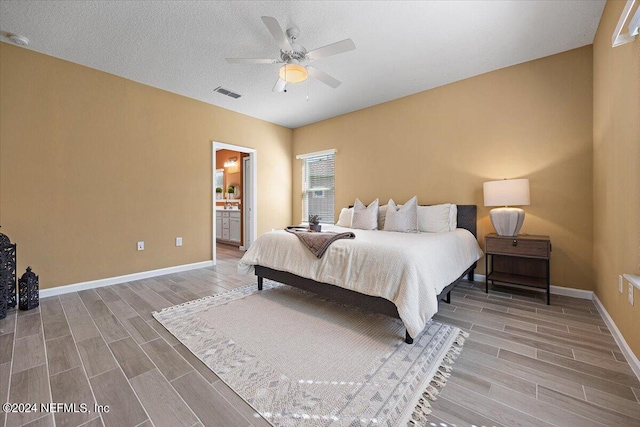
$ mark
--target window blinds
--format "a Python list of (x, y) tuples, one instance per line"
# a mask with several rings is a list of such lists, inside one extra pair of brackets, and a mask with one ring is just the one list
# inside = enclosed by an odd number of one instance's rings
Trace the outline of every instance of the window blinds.
[(303, 160), (302, 177), (302, 191), (303, 195), (302, 206), (302, 222), (308, 221), (309, 215), (319, 215), (321, 223), (334, 223), (334, 171), (335, 173), (334, 160), (335, 156), (334, 152), (312, 155), (299, 156)]

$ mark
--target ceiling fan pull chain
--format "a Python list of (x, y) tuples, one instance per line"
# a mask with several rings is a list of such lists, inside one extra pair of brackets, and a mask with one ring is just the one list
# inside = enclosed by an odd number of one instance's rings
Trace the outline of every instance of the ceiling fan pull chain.
[(307, 79), (307, 93), (306, 100), (308, 103), (309, 99), (310, 83), (310, 79)]
[(284, 87), (282, 90), (282, 92), (287, 93), (286, 85), (287, 79), (287, 73), (286, 62), (284, 66), (283, 65), (284, 71), (284, 79), (282, 75), (280, 75), (280, 78), (284, 80)]

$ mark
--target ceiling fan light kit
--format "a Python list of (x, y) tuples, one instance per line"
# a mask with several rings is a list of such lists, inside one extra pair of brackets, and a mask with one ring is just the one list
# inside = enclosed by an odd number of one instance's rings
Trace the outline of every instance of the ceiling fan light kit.
[(299, 83), (305, 81), (310, 76), (333, 88), (340, 86), (341, 82), (328, 74), (314, 67), (304, 64), (311, 61), (356, 49), (355, 44), (350, 38), (318, 48), (308, 52), (303, 46), (295, 43), (301, 31), (296, 27), (289, 28), (285, 33), (276, 19), (272, 17), (265, 16), (261, 19), (280, 48), (279, 59), (227, 58), (227, 63), (240, 64), (285, 64), (279, 68), (279, 77), (272, 90), (276, 92), (286, 92), (285, 88), (287, 83)]
[(285, 81), (288, 83), (299, 83), (305, 81), (308, 77), (308, 73), (307, 69), (303, 66), (298, 64), (293, 63), (284, 65), (280, 68), (279, 75), (280, 79)]

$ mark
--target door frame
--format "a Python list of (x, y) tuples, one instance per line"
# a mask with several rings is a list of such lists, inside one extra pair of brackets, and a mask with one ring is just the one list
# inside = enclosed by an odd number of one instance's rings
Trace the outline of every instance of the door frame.
[[(249, 205), (249, 209), (243, 209), (242, 215), (243, 221), (243, 233), (242, 246), (240, 246), (240, 250), (246, 251), (250, 247), (253, 242), (251, 230), (253, 228), (251, 223), (255, 217), (253, 214), (254, 210), (253, 205), (253, 200), (255, 196), (255, 192), (253, 188), (254, 183), (253, 178), (255, 174), (253, 168), (253, 159), (254, 153), (249, 153), (249, 155), (242, 158), (243, 164), (243, 192), (242, 196), (243, 200), (243, 204), (245, 207)], [(250, 174), (250, 179), (251, 183), (247, 186), (247, 177), (248, 171)], [(250, 212), (252, 221), (247, 221), (247, 216)], [(245, 191), (248, 186), (251, 191)], [(250, 199), (249, 203), (246, 199)]]
[(257, 150), (252, 148), (231, 144), (214, 140), (212, 143), (212, 176), (211, 180), (212, 208), (212, 260), (214, 265), (217, 265), (216, 237), (216, 206), (215, 183), (216, 161), (216, 149), (226, 149), (249, 154), (252, 169), (251, 186), (251, 209), (253, 216), (250, 224), (249, 235), (250, 241), (255, 241), (257, 233)]

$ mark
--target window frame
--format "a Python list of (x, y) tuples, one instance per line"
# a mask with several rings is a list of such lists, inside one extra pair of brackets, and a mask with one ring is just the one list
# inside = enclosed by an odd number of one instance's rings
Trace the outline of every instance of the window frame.
[[(297, 154), (296, 159), (303, 160), (302, 166), (301, 205), (301, 221), (307, 224), (309, 213), (309, 200), (314, 199), (323, 199), (331, 194), (331, 200), (326, 201), (323, 205), (328, 205), (324, 216), (320, 213), (321, 218), (319, 223), (326, 224), (333, 224), (335, 221), (335, 155), (338, 150), (332, 149), (322, 151), (298, 155)], [(310, 161), (315, 161), (320, 160), (323, 158), (330, 158), (332, 162), (331, 167), (333, 169), (332, 182), (333, 185), (328, 187), (309, 187), (309, 167)], [(323, 194), (316, 194), (321, 191)]]

